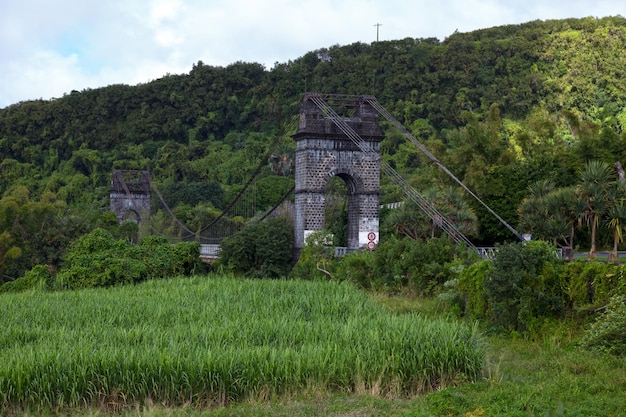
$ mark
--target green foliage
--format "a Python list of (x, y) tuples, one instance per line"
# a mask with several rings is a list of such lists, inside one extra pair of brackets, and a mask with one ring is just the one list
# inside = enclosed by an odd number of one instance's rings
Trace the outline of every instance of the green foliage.
[(139, 261), (146, 267), (148, 275), (150, 279), (166, 278), (181, 275), (192, 275), (199, 265), (199, 256), (200, 246), (195, 242), (181, 242), (171, 245), (166, 238), (159, 236), (147, 236), (140, 241), (138, 245), (129, 245), (128, 251), (130, 257)]
[(626, 315), (626, 300), (624, 295), (617, 295), (612, 297), (606, 307), (606, 311), (586, 330), (581, 341), (581, 345), (585, 347), (599, 350), (618, 355), (626, 355)]
[(0, 282), (22, 276), (28, 270), (39, 264), (48, 264), (55, 268), (59, 266), (63, 252), (69, 243), (88, 230), (90, 221), (95, 221), (96, 215), (86, 215), (80, 210), (68, 210), (67, 204), (58, 198), (54, 193), (46, 192), (37, 200), (31, 199), (30, 190), (24, 187), (17, 187), (0, 199), (0, 267)]
[[(462, 234), (469, 237), (477, 235), (478, 224), (476, 216), (462, 196), (460, 188), (448, 187), (442, 189), (432, 188), (425, 191), (422, 195), (436, 207), (438, 212), (442, 214), (448, 221), (455, 225)], [(442, 234), (441, 230), (412, 200), (407, 200), (399, 207), (391, 211), (385, 220), (385, 226), (391, 229), (396, 233), (409, 237), (415, 240), (422, 239), (426, 240)]]
[(26, 272), (24, 276), (12, 281), (7, 282), (0, 286), (0, 293), (5, 292), (19, 292), (31, 289), (42, 289), (49, 290), (54, 289), (55, 283), (55, 279), (48, 266), (42, 265), (37, 265), (30, 270)]
[(294, 186), (294, 179), (290, 177), (272, 175), (260, 179), (255, 183), (256, 197), (256, 204), (263, 210), (271, 208), (275, 204)]
[(137, 283), (145, 280), (192, 274), (199, 262), (199, 245), (194, 242), (184, 242), (172, 245), (163, 237), (149, 237), (144, 239), (137, 245), (132, 244), (128, 241), (123, 239), (118, 240), (108, 231), (98, 228), (80, 238), (71, 245), (65, 257), (65, 264), (56, 276), (58, 288), (73, 289), (110, 286)]
[(493, 268), (489, 270), (484, 285), (490, 312), (490, 320), (494, 326), (500, 329), (526, 332), (532, 330), (538, 319), (546, 317), (553, 317), (563, 312), (564, 306), (560, 272), (563, 262), (557, 259), (555, 248), (546, 242), (538, 241), (514, 243), (499, 246), (497, 255), (493, 263)]
[(220, 245), (220, 256), (218, 264), (237, 274), (251, 277), (268, 278), (275, 278), (287, 276), (291, 267), (293, 240), (293, 225), (286, 218), (278, 217), (248, 226), (234, 236), (223, 240)]
[(169, 206), (174, 207), (180, 204), (185, 204), (191, 206), (195, 206), (200, 203), (210, 202), (215, 208), (222, 208), (224, 205), (224, 192), (220, 184), (215, 182), (194, 182), (182, 183), (178, 182), (176, 183), (159, 186), (162, 196)]
[(96, 287), (104, 287), (121, 284), (127, 284), (139, 282), (148, 278), (148, 272), (146, 267), (143, 263), (128, 256), (129, 244), (125, 241), (115, 239), (112, 234), (103, 229), (95, 229), (94, 231), (81, 237), (71, 245), (65, 257), (65, 262), (64, 266), (57, 275), (58, 286), (62, 288), (73, 289)]
[(459, 275), (457, 289), (462, 294), (464, 306), (461, 312), (467, 317), (479, 319), (484, 319), (488, 317), (488, 310), (487, 296), (485, 288), (485, 283), (486, 277), (490, 274), (493, 267), (493, 262), (489, 260), (484, 259), (470, 265), (462, 270)]
[(362, 288), (367, 289), (376, 288), (377, 280), (374, 267), (375, 259), (375, 255), (373, 251), (358, 251), (353, 253), (347, 254), (340, 259), (336, 266), (335, 277), (340, 280), (346, 280), (357, 285)]
[(374, 253), (374, 266), (377, 288), (397, 289), (401, 286), (408, 286), (419, 294), (426, 295), (431, 295), (441, 290), (443, 285), (447, 281), (458, 277), (458, 264), (468, 260), (471, 256), (463, 245), (456, 245), (447, 237), (435, 238), (424, 241), (391, 236), (379, 244)]
[(329, 230), (321, 230), (312, 233), (306, 239), (306, 244), (301, 250), (297, 261), (290, 273), (290, 277), (295, 278), (309, 280), (334, 278), (334, 273), (336, 266), (332, 245), (328, 238)]
[(626, 270), (626, 266), (609, 263), (577, 260), (566, 264), (562, 272), (562, 281), (566, 284), (565, 289), (567, 296), (568, 305), (575, 310), (582, 311), (598, 308), (608, 304), (612, 297), (619, 294), (626, 294), (626, 281), (625, 276)]

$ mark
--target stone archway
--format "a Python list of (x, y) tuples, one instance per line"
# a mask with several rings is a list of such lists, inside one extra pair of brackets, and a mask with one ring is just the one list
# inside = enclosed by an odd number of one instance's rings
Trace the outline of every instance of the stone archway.
[(365, 153), (313, 102), (307, 93), (301, 102), (299, 127), (294, 137), (296, 143), (295, 184), (295, 246), (297, 250), (304, 248), (306, 238), (309, 234), (324, 229), (325, 186), (329, 178), (337, 175), (346, 182), (348, 189), (348, 251), (353, 251), (365, 247), (371, 241), (377, 242), (379, 229), (380, 143), (382, 136), (379, 129), (378, 114), (368, 103), (355, 96), (354, 100), (344, 101), (342, 105), (349, 108), (350, 115), (343, 119), (360, 137), (371, 152)]
[(138, 224), (141, 224), (141, 217), (143, 213), (150, 214), (150, 173), (147, 171), (132, 171), (114, 170), (112, 174), (110, 194), (110, 210), (115, 213), (120, 224), (126, 221), (132, 221)]

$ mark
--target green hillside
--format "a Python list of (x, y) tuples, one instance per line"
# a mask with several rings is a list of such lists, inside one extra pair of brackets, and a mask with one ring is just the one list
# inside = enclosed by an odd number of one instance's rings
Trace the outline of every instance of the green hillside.
[[(577, 171), (589, 160), (626, 161), (626, 76), (626, 18), (610, 17), (531, 22), (451, 35), (442, 41), (432, 38), (330, 46), (267, 69), (256, 63), (238, 62), (223, 68), (197, 62), (187, 75), (170, 75), (138, 86), (114, 85), (102, 88), (69, 92), (59, 99), (21, 102), (0, 110), (0, 231), (0, 272), (4, 280), (13, 279), (38, 262), (57, 265), (68, 242), (97, 226), (113, 225), (106, 213), (110, 176), (113, 169), (149, 169), (170, 207), (177, 208), (183, 221), (198, 225), (223, 208), (255, 170), (271, 142), (279, 145), (272, 150), (278, 160), (291, 157), (290, 125), (304, 91), (372, 95), (506, 221), (518, 225), (517, 210), (531, 183), (550, 178), (558, 188), (575, 184)], [(384, 125), (383, 153), (388, 162), (421, 191), (449, 185), (449, 181), (395, 132)], [(290, 174), (269, 163), (262, 170), (256, 186), (257, 205), (269, 208), (280, 194), (270, 185), (279, 181), (288, 190)], [(510, 233), (473, 201), (467, 201), (480, 220), (478, 231), (472, 238), (481, 245), (511, 240)], [(393, 202), (403, 197), (383, 178), (381, 202)]]

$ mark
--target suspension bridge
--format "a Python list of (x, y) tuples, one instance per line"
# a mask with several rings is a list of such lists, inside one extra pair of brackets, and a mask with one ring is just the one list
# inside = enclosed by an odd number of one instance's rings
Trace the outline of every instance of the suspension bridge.
[[(296, 195), (295, 220), (297, 234), (307, 233), (307, 217), (314, 217), (317, 212), (297, 206), (312, 205), (323, 206), (323, 197), (315, 198), (323, 191), (329, 176), (340, 176), (349, 186), (349, 220), (353, 218), (354, 228), (349, 223), (349, 231), (353, 236), (348, 250), (363, 246), (363, 234), (378, 234), (378, 180), (366, 176), (385, 174), (402, 192), (408, 201), (413, 202), (427, 217), (456, 243), (465, 245), (482, 257), (493, 257), (493, 248), (478, 248), (445, 216), (428, 200), (382, 158), (377, 144), (382, 137), (377, 131), (380, 118), (384, 119), (440, 169), (477, 201), (520, 241), (524, 240), (523, 236), (496, 213), (449, 170), (429, 151), (371, 95), (349, 95), (306, 93), (302, 98), (300, 115), (293, 118), (285, 127), (283, 137), (293, 132), (298, 123), (298, 130), (292, 136), (298, 141), (296, 152), (296, 185), (287, 192), (270, 208), (260, 213), (256, 205), (253, 184), (276, 150), (280, 135), (271, 143), (256, 168), (234, 198), (225, 207), (222, 211), (205, 225), (192, 228), (180, 221), (166, 202), (149, 172), (145, 171), (134, 172), (134, 178), (129, 178), (129, 172), (115, 171), (112, 178), (111, 197), (111, 207), (121, 221), (127, 211), (134, 212), (137, 221), (141, 221), (141, 212), (146, 210), (146, 193), (152, 190), (170, 217), (167, 234), (181, 240), (196, 240), (202, 245), (202, 258), (213, 259), (217, 257), (221, 240), (235, 234), (250, 224), (261, 221), (273, 214), (295, 191)], [(322, 174), (318, 184), (311, 184), (304, 180), (302, 171), (319, 170)], [(319, 130), (316, 134), (304, 134), (314, 121)], [(376, 213), (363, 214), (366, 206), (376, 203)], [(319, 160), (314, 166), (304, 164), (303, 160), (310, 160), (314, 153)], [(346, 159), (350, 161), (347, 165), (327, 162), (328, 160)], [(366, 166), (368, 171), (355, 172), (354, 164)], [(368, 188), (362, 184), (374, 182), (373, 189), (359, 191), (359, 187)], [(323, 144), (323, 139), (333, 136), (334, 140), (331, 144)], [(296, 236), (296, 244), (302, 245), (303, 236)], [(316, 118), (310, 119), (310, 112), (316, 112)], [(163, 234), (165, 230), (152, 230), (157, 234)], [(369, 130), (363, 127), (374, 121)], [(357, 108), (358, 117), (354, 118), (354, 109)], [(334, 153), (340, 147), (343, 153)], [(309, 139), (302, 140), (303, 135)]]

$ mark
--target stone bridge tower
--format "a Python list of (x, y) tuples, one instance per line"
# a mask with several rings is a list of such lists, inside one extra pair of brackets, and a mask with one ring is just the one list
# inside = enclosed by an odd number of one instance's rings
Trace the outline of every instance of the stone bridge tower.
[(144, 213), (149, 215), (150, 211), (150, 185), (151, 177), (149, 171), (130, 171), (114, 170), (112, 176), (110, 194), (110, 210), (115, 213), (119, 223), (126, 221), (131, 221), (139, 224)]
[(349, 117), (342, 117), (343, 121), (359, 135), (362, 140), (369, 148), (369, 152), (365, 153), (339, 128), (332, 118), (326, 117), (321, 108), (311, 99), (314, 95), (306, 93), (300, 105), (300, 118), (298, 128), (294, 137), (296, 144), (295, 159), (295, 247), (297, 251), (304, 247), (306, 237), (313, 232), (324, 229), (325, 188), (329, 179), (334, 176), (342, 178), (347, 185), (348, 203), (348, 252), (369, 246), (371, 248), (378, 242), (379, 222), (380, 148), (381, 135), (378, 120), (378, 113), (373, 107), (358, 96), (344, 96), (341, 103), (348, 111)]

